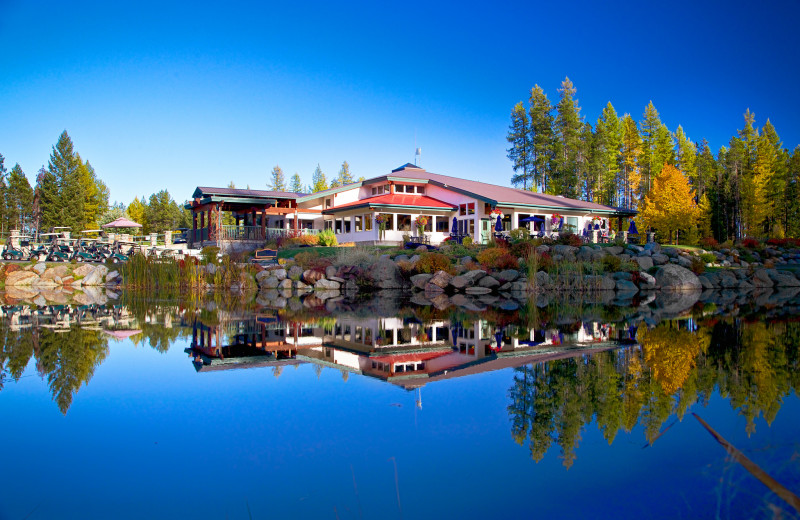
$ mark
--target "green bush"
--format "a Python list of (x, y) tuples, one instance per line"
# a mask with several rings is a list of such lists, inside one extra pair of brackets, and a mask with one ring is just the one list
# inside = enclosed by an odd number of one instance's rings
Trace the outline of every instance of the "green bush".
[(515, 242), (526, 240), (529, 238), (529, 231), (525, 228), (517, 228), (510, 231), (509, 234), (510, 239)]
[(462, 241), (462, 245), (466, 247), (469, 247), (473, 245), (473, 239), (470, 237), (465, 237)]
[(338, 241), (336, 236), (332, 230), (322, 230), (318, 235), (318, 242), (320, 246), (330, 247), (334, 247), (338, 245)]
[(203, 264), (211, 264), (218, 265), (219, 261), (218, 254), (220, 252), (220, 248), (216, 246), (206, 246), (201, 249), (201, 255)]
[(622, 261), (619, 257), (612, 255), (606, 255), (601, 259), (601, 264), (605, 272), (615, 272), (619, 271), (622, 263)]
[(691, 261), (691, 269), (694, 274), (697, 275), (703, 274), (705, 271), (705, 264), (702, 259), (697, 257), (693, 257)]
[(700, 259), (705, 263), (715, 263), (716, 261), (716, 257), (714, 254), (710, 253), (704, 253), (700, 255)]

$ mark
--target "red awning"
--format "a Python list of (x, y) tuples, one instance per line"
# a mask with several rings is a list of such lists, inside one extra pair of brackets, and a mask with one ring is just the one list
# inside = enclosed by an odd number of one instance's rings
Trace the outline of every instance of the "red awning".
[(453, 205), (425, 195), (401, 194), (392, 194), (390, 193), (367, 198), (345, 204), (339, 205), (329, 209), (334, 211), (353, 207), (366, 206), (393, 206), (418, 207), (432, 209), (454, 210), (458, 208)]

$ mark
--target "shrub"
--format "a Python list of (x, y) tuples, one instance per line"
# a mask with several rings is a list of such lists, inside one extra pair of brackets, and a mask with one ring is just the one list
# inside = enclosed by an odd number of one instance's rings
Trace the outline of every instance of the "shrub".
[(632, 260), (627, 260), (629, 261), (624, 261), (620, 263), (619, 271), (628, 272), (637, 272), (641, 269), (638, 263)]
[(692, 257), (691, 262), (691, 270), (694, 274), (699, 275), (705, 273), (705, 264), (701, 258), (696, 257)]
[(374, 264), (377, 259), (373, 249), (361, 246), (363, 247), (345, 247), (339, 248), (333, 258), (332, 265), (339, 266), (358, 266), (363, 268), (367, 268)]
[(317, 269), (324, 268), (332, 264), (330, 258), (321, 257), (317, 251), (304, 251), (295, 255), (294, 259), (296, 264), (305, 270), (308, 269)]
[(714, 254), (710, 253), (704, 253), (700, 255), (700, 259), (705, 263), (707, 264), (716, 262), (716, 257)]
[(488, 269), (495, 269), (499, 270), (506, 269), (515, 269), (519, 268), (517, 259), (512, 255), (508, 249), (499, 247), (485, 249), (478, 253), (477, 258), (478, 262)]
[(407, 260), (402, 260), (396, 263), (402, 273), (407, 276), (413, 272), (415, 268), (415, 264)]
[(206, 246), (201, 249), (201, 253), (202, 260), (204, 264), (211, 264), (218, 265), (219, 261), (218, 255), (220, 251), (220, 248), (216, 246)]
[(537, 245), (537, 241), (533, 240), (526, 240), (512, 243), (509, 249), (511, 254), (516, 257), (519, 258), (519, 257), (526, 258), (534, 252)]
[(529, 231), (525, 228), (516, 228), (509, 232), (510, 239), (515, 242), (527, 240), (529, 237)]
[(318, 235), (318, 245), (328, 247), (333, 247), (338, 245), (338, 241), (336, 236), (332, 230), (322, 230)]
[(742, 246), (746, 248), (753, 249), (759, 248), (760, 246), (760, 242), (756, 239), (748, 237), (749, 238), (745, 238), (742, 242)]
[(462, 245), (466, 247), (469, 247), (473, 245), (473, 239), (470, 237), (465, 237), (462, 241)]
[(712, 237), (705, 237), (700, 239), (699, 243), (701, 247), (708, 249), (714, 249), (719, 247), (718, 241)]
[(416, 266), (416, 270), (420, 273), (429, 273), (431, 274), (441, 270), (448, 272), (454, 272), (453, 267), (448, 256), (440, 253), (430, 252), (426, 252), (421, 254)]
[(606, 272), (615, 272), (619, 271), (622, 263), (622, 261), (619, 257), (612, 255), (605, 255), (601, 260), (601, 264), (603, 268)]
[(302, 234), (297, 236), (288, 238), (283, 241), (283, 245), (286, 247), (291, 246), (314, 246), (318, 245), (319, 241), (319, 237), (316, 235), (306, 234)]

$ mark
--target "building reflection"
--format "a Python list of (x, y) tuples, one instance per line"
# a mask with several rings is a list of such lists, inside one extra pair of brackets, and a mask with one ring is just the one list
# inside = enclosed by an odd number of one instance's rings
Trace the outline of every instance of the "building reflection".
[(305, 363), (334, 368), (385, 381), (407, 389), (418, 388), (430, 382), (544, 361), (584, 355), (606, 350), (634, 341), (636, 329), (621, 323), (578, 322), (565, 327), (535, 328), (526, 329), (518, 326), (498, 326), (481, 319), (462, 321), (447, 319), (422, 321), (413, 317), (364, 318), (343, 316), (310, 323), (286, 322), (273, 315), (256, 315), (205, 324), (200, 316), (193, 323), (192, 344), (186, 350), (198, 371)]

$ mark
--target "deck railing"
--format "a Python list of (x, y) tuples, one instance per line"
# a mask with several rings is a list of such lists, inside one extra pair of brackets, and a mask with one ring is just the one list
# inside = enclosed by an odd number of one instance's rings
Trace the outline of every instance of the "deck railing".
[(246, 226), (222, 225), (220, 231), (219, 239), (225, 241), (225, 240), (234, 241), (262, 241), (273, 240), (282, 237), (292, 237), (307, 234), (318, 234), (320, 230), (312, 229), (300, 229), (296, 231), (291, 229), (275, 228), (269, 228), (263, 229), (259, 226)]

